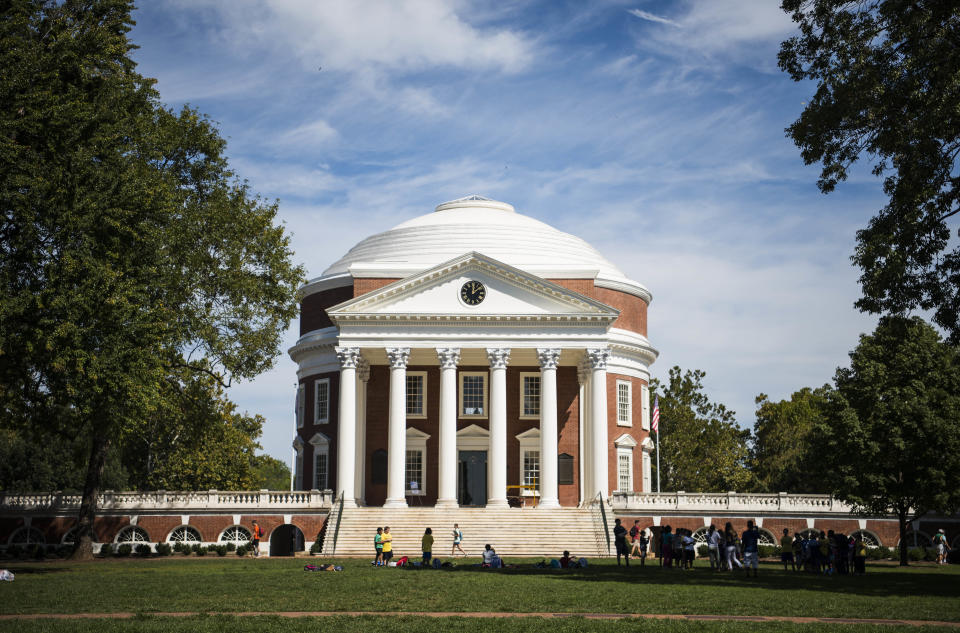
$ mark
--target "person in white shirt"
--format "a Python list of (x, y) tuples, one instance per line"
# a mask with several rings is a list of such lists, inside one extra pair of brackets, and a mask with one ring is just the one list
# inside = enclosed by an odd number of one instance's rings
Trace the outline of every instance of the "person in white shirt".
[(721, 562), (720, 547), (721, 537), (719, 531), (717, 531), (715, 527), (712, 523), (709, 527), (707, 538), (708, 551), (711, 569), (718, 570), (721, 568)]

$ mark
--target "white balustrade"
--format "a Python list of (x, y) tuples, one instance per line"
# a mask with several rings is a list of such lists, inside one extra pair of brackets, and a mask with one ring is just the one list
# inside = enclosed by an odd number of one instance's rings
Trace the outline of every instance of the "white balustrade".
[[(316, 510), (329, 509), (333, 504), (332, 491), (223, 491), (211, 490), (207, 491), (183, 492), (158, 491), (152, 492), (106, 492), (98, 496), (98, 509), (102, 511), (173, 512), (196, 510), (214, 510), (226, 512), (233, 510), (281, 511), (286, 509), (295, 510)], [(79, 510), (82, 495), (54, 493), (0, 493), (0, 513), (21, 513), (66, 512)]]

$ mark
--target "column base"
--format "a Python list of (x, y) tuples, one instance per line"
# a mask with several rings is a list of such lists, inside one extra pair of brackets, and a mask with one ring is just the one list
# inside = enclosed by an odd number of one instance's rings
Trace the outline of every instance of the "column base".
[(405, 498), (401, 498), (399, 499), (387, 499), (382, 507), (386, 508), (407, 508), (408, 506)]
[(489, 499), (485, 507), (488, 508), (508, 508), (509, 506), (507, 499)]
[(358, 507), (357, 501), (353, 498), (344, 497), (343, 504), (342, 502), (342, 507), (347, 508), (354, 508)]
[(559, 503), (558, 499), (541, 499), (537, 506), (538, 509), (553, 509), (561, 507)]
[(459, 508), (459, 504), (455, 498), (450, 499), (437, 499), (435, 506), (436, 508), (453, 509)]

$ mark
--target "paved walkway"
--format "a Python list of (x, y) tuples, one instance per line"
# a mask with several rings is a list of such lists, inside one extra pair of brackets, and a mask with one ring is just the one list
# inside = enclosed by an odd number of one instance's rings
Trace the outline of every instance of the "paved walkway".
[(285, 611), (281, 612), (146, 612), (141, 614), (128, 612), (57, 614), (16, 614), (0, 615), (0, 621), (22, 620), (69, 619), (131, 619), (142, 615), (158, 617), (182, 617), (219, 615), (243, 617), (274, 616), (293, 618), (343, 616), (413, 616), (437, 618), (455, 617), (484, 619), (505, 618), (543, 618), (547, 619), (579, 617), (592, 620), (616, 620), (632, 618), (658, 620), (776, 622), (838, 624), (864, 624), (918, 626), (933, 626), (960, 628), (960, 622), (921, 620), (837, 618), (772, 616), (707, 615), (668, 614), (575, 613), (514, 613), (492, 612), (372, 612), (350, 611)]

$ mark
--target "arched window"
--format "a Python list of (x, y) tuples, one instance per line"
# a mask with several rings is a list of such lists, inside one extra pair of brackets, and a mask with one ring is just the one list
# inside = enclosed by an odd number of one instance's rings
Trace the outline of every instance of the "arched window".
[[(66, 532), (61, 539), (61, 543), (69, 545), (75, 543), (78, 529), (76, 526)], [(92, 537), (94, 542), (100, 542), (99, 536), (93, 531)]]
[(708, 527), (701, 527), (694, 532), (692, 536), (696, 542), (696, 546), (703, 545), (707, 544)]
[(200, 534), (195, 528), (188, 526), (181, 526), (172, 531), (167, 540), (172, 543), (194, 544), (202, 541)]
[(932, 540), (930, 536), (924, 532), (909, 530), (905, 536), (908, 547), (916, 547), (927, 548), (932, 547)]
[(225, 543), (231, 542), (238, 545), (246, 543), (251, 540), (251, 532), (242, 526), (235, 525), (228, 528), (222, 532), (219, 538), (219, 541)]
[(120, 531), (116, 537), (116, 542), (121, 543), (151, 543), (150, 538), (148, 533), (143, 528), (136, 526), (127, 526)]
[(811, 539), (815, 539), (819, 538), (820, 531), (815, 529), (807, 529), (800, 532), (801, 537), (805, 540)]
[(21, 527), (14, 532), (8, 540), (8, 544), (13, 545), (21, 545), (45, 544), (45, 539), (42, 533), (38, 529), (31, 527)]
[(759, 537), (758, 542), (759, 545), (770, 546), (774, 546), (778, 545), (777, 539), (773, 533), (766, 529), (758, 526)]
[(857, 538), (858, 535), (866, 547), (871, 548), (875, 548), (881, 546), (881, 542), (878, 536), (873, 533), (866, 530), (858, 530), (850, 534), (851, 538)]

